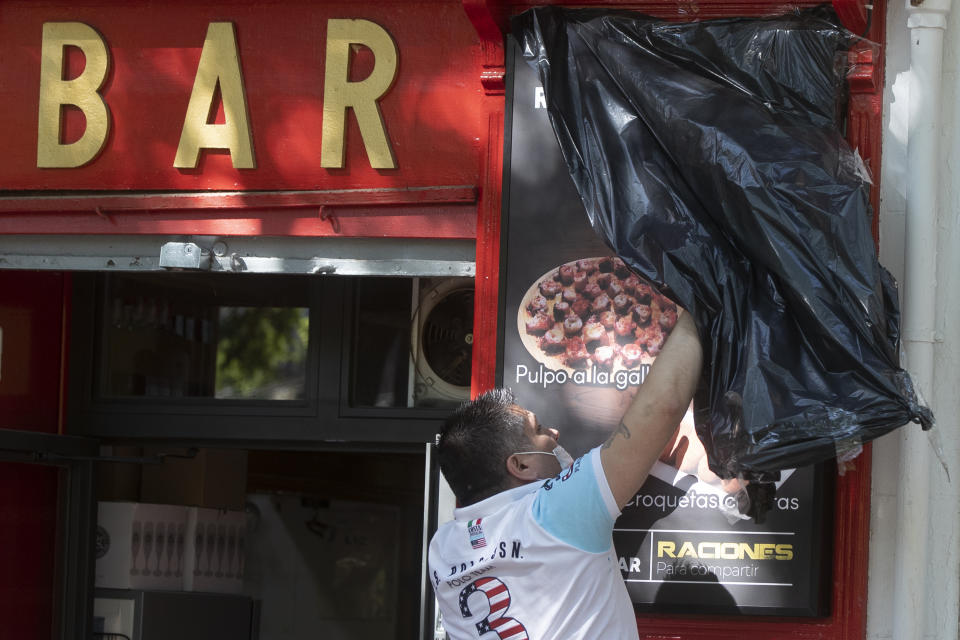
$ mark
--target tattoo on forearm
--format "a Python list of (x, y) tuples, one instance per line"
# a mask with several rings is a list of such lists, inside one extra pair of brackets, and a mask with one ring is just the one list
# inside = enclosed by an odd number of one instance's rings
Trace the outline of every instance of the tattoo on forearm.
[(631, 435), (630, 431), (623, 421), (621, 421), (616, 429), (602, 446), (603, 449), (609, 448), (619, 433), (624, 439), (630, 439)]

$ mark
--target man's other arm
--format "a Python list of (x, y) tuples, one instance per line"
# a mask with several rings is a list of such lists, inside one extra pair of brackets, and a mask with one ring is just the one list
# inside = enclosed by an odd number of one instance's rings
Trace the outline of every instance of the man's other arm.
[(602, 447), (601, 458), (607, 481), (619, 508), (623, 507), (637, 492), (663, 449), (676, 430), (688, 408), (699, 379), (702, 363), (702, 349), (696, 330), (689, 313), (683, 312), (680, 316), (671, 334), (617, 428)]

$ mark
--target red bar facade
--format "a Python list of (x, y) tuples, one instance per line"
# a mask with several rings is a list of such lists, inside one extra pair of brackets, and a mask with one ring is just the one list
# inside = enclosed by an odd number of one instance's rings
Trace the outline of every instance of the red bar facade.
[[(382, 0), (377, 2), (261, 3), (250, 0), (154, 3), (0, 1), (0, 101), (5, 105), (0, 127), (5, 159), (0, 165), (0, 236), (128, 236), (151, 235), (475, 241), (476, 257), (471, 395), (493, 386), (496, 368), (504, 133), (504, 39), (510, 17), (534, 3), (490, 0)], [(646, 615), (638, 618), (641, 638), (797, 638), (852, 639), (865, 637), (870, 506), (870, 446), (835, 483), (832, 550), (822, 560), (832, 576), (829, 617), (814, 619), (763, 619)], [(879, 194), (883, 61), (866, 50), (852, 53), (848, 137), (874, 172), (872, 199), (876, 207)], [(578, 6), (632, 9), (674, 20), (774, 13), (815, 2), (590, 2)], [(69, 274), (57, 275), (56, 326), (45, 328), (46, 346), (60, 344), (54, 360), (43, 350), (30, 353), (54, 369), (47, 377), (69, 384), (66, 361), (70, 337)], [(850, 29), (883, 44), (885, 3), (834, 0), (836, 12)], [(23, 398), (0, 395), (0, 428), (73, 433), (62, 393), (56, 411), (38, 426), (21, 421)], [(50, 488), (45, 484), (22, 498), (6, 497), (7, 508), (27, 514), (30, 501), (49, 500)], [(70, 89), (98, 56), (106, 65), (103, 79)], [(22, 286), (0, 288), (0, 308), (17, 305), (26, 292)], [(23, 552), (48, 543), (43, 536), (16, 539)], [(46, 612), (54, 606), (37, 589), (29, 606)], [(93, 134), (86, 156), (67, 148)], [(30, 394), (51, 393), (48, 384), (29, 379)], [(22, 630), (22, 637), (40, 637), (42, 626)], [(49, 25), (85, 25), (76, 31), (44, 28)], [(8, 285), (21, 275), (10, 270), (0, 274)], [(0, 575), (0, 593), (16, 586)], [(29, 304), (49, 304), (48, 290)], [(49, 288), (41, 275), (35, 287)]]

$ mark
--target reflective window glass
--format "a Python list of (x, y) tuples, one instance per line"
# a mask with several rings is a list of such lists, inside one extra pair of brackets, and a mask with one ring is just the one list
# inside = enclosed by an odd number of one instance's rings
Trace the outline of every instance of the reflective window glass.
[(215, 275), (173, 274), (169, 275), (116, 275), (108, 278), (104, 292), (102, 334), (102, 363), (99, 369), (101, 395), (108, 397), (189, 397), (242, 400), (301, 400), (306, 397), (307, 363), (310, 329), (307, 288), (304, 279), (245, 275)]

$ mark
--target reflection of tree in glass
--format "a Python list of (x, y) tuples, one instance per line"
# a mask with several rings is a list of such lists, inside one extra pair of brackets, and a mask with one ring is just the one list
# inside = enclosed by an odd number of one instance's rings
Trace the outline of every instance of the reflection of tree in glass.
[(222, 398), (298, 399), (303, 397), (305, 385), (305, 366), (309, 329), (308, 309), (302, 308), (247, 307), (221, 307), (219, 315), (216, 388), (216, 396)]

